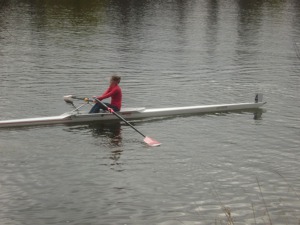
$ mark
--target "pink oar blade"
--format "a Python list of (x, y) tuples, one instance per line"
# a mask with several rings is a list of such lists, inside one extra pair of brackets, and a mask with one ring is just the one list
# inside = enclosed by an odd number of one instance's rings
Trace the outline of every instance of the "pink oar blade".
[(150, 146), (154, 147), (159, 146), (162, 144), (157, 141), (151, 138), (146, 136), (144, 139), (145, 144), (146, 143)]

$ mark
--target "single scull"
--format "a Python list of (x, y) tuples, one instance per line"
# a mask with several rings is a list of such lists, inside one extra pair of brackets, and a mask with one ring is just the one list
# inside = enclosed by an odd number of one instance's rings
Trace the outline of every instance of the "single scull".
[[(266, 103), (262, 101), (262, 94), (256, 94), (255, 102), (247, 103), (220, 104), (212, 105), (184, 106), (179, 107), (159, 108), (153, 108), (149, 109), (144, 107), (138, 108), (124, 108), (118, 113), (123, 118), (127, 120), (137, 120), (146, 118), (163, 117), (182, 115), (202, 114), (206, 113), (229, 112), (234, 111), (249, 110), (258, 109)], [(105, 112), (90, 114), (88, 112), (79, 110), (83, 106), (88, 104), (91, 100), (86, 99), (85, 103), (70, 112), (68, 112), (58, 116), (53, 116), (33, 118), (18, 119), (4, 120), (0, 121), (0, 128), (16, 127), (33, 126), (42, 125), (65, 124), (87, 123), (100, 122), (109, 122), (119, 120), (116, 116), (109, 112)], [(84, 98), (78, 98), (74, 96), (70, 95), (71, 96), (65, 96), (64, 100), (69, 103), (73, 103), (70, 99), (80, 99), (84, 100)]]

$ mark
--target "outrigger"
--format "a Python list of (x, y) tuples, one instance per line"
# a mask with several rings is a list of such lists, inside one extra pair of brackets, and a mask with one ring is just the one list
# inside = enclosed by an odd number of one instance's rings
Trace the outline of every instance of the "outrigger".
[[(181, 115), (186, 115), (210, 113), (224, 112), (239, 111), (258, 109), (266, 103), (262, 101), (262, 94), (256, 94), (255, 98), (255, 102), (245, 103), (222, 104), (210, 105), (186, 106), (162, 108), (148, 108), (143, 107), (135, 108), (123, 108), (120, 112), (116, 112), (116, 114), (127, 120), (138, 120), (146, 118), (163, 117), (167, 117)], [(110, 122), (115, 121), (120, 119), (110, 112), (106, 111), (98, 113), (90, 114), (86, 111), (82, 111), (80, 110), (83, 106), (87, 105), (91, 102), (93, 102), (93, 100), (86, 98), (80, 98), (73, 95), (67, 95), (69, 96), (64, 96), (64, 100), (68, 103), (72, 103), (71, 104), (76, 108), (70, 112), (67, 112), (57, 116), (53, 116), (32, 118), (17, 119), (5, 120), (0, 121), (0, 128), (33, 126), (42, 125), (67, 124), (85, 123), (102, 122)], [(84, 103), (78, 107), (74, 106), (73, 101), (74, 99), (80, 100), (84, 100)]]

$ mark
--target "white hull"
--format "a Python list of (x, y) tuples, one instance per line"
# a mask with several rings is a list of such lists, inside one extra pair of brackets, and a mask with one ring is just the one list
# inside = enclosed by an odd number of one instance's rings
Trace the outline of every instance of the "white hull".
[[(181, 115), (198, 114), (205, 113), (228, 112), (233, 111), (244, 110), (257, 109), (267, 102), (259, 102), (257, 103), (248, 103), (226, 104), (213, 105), (191, 106), (184, 107), (162, 108), (157, 108), (149, 109), (143, 108), (127, 109), (123, 109), (121, 112), (117, 113), (127, 120), (134, 120), (146, 118), (163, 117)], [(90, 122), (113, 121), (120, 120), (115, 115), (108, 113), (101, 113), (91, 114), (79, 112), (72, 112), (70, 113), (66, 113), (59, 116), (41, 117), (37, 118), (17, 119), (0, 121), (0, 128), (15, 127), (33, 126), (42, 125), (63, 124), (86, 123)]]

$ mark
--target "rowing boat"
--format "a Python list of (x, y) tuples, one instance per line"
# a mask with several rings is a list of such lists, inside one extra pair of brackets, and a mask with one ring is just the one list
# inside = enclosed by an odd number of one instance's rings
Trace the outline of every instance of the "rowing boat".
[[(255, 102), (245, 103), (218, 104), (212, 105), (184, 106), (177, 107), (159, 108), (147, 108), (143, 107), (135, 108), (123, 108), (118, 114), (127, 120), (138, 120), (148, 118), (166, 117), (182, 115), (202, 114), (207, 113), (229, 112), (234, 111), (238, 111), (258, 109), (266, 103), (262, 101), (262, 94), (256, 94)], [(17, 119), (5, 120), (0, 121), (0, 128), (17, 127), (44, 125), (65, 124), (87, 123), (100, 122), (110, 122), (114, 121), (119, 120), (116, 116), (109, 112), (103, 112), (90, 114), (85, 111), (79, 110), (82, 106), (87, 105), (92, 100), (88, 100), (83, 104), (72, 111), (57, 116), (53, 116), (32, 118)], [(70, 98), (77, 99), (84, 99), (82, 98), (77, 98), (74, 96), (65, 96), (64, 99), (67, 103), (66, 99), (70, 100)]]

